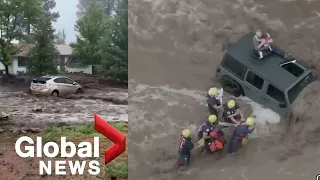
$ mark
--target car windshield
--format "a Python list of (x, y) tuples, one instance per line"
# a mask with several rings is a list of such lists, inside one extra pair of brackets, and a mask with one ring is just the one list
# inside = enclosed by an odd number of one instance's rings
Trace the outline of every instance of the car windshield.
[(305, 78), (300, 81), (288, 91), (288, 96), (290, 104), (292, 104), (302, 90), (310, 83), (315, 79), (314, 75), (311, 73), (310, 73), (304, 77)]

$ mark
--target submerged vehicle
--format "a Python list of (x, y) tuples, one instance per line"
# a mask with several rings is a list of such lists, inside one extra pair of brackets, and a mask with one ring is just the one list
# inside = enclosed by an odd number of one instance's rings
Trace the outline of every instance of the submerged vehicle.
[(56, 97), (69, 94), (80, 93), (82, 92), (82, 86), (78, 83), (71, 79), (67, 77), (59, 76), (42, 76), (37, 78), (33, 79), (30, 85), (30, 89), (32, 93), (37, 95), (52, 96), (56, 96)]
[(273, 110), (281, 115), (285, 115), (292, 111), (291, 106), (301, 91), (309, 84), (315, 80), (315, 76), (311, 70), (301, 62), (292, 57), (289, 60), (273, 54), (259, 60), (259, 54), (253, 49), (252, 40), (256, 33), (250, 32), (239, 40), (228, 49), (227, 50), (221, 62), (216, 71), (216, 77), (220, 82), (224, 90), (225, 91), (237, 97), (242, 96), (246, 96), (256, 102), (263, 105), (268, 108)]

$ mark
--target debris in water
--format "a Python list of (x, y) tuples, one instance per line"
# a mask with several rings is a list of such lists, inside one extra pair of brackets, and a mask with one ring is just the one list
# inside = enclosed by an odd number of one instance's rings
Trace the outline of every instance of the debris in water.
[(41, 108), (35, 108), (31, 110), (33, 111), (31, 112), (38, 113), (43, 112), (43, 109)]

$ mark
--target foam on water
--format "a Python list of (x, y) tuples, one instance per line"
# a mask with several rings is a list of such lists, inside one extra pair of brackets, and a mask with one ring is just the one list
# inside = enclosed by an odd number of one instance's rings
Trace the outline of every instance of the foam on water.
[(256, 121), (256, 129), (253, 134), (254, 135), (259, 136), (266, 135), (269, 133), (268, 124), (275, 124), (279, 122), (280, 122), (280, 115), (270, 109), (266, 108), (250, 99), (247, 97), (240, 97), (238, 99), (244, 102), (249, 105), (252, 109), (253, 113), (251, 114), (255, 117)]
[[(129, 125), (132, 132), (140, 132), (150, 128), (154, 130), (152, 135), (146, 135), (144, 139), (134, 143), (145, 147), (150, 145), (152, 141), (158, 138), (164, 138), (167, 136), (176, 135), (181, 130), (188, 127), (195, 135), (198, 129), (198, 124), (191, 123), (187, 121), (178, 123), (175, 118), (168, 116), (169, 112), (172, 108), (178, 107), (188, 108), (185, 106), (195, 106), (191, 104), (184, 104), (184, 100), (188, 99), (192, 100), (201, 106), (205, 106), (205, 98), (206, 92), (194, 90), (182, 89), (174, 89), (168, 86), (164, 86), (156, 87), (143, 84), (137, 84), (128, 88), (132, 89), (130, 93), (131, 94), (130, 101), (133, 102), (129, 108), (130, 114), (130, 120)], [(235, 98), (225, 93), (224, 97), (225, 99), (233, 98), (246, 105), (244, 108), (252, 109), (252, 115), (256, 117), (256, 127), (252, 137), (260, 137), (268, 135), (269, 133), (268, 125), (280, 122), (280, 116), (272, 110), (268, 109), (246, 97)], [(164, 103), (167, 105), (161, 105), (157, 111), (150, 112), (149, 105), (145, 106), (146, 101), (151, 101), (160, 99), (160, 103)]]
[[(155, 87), (142, 84), (138, 84), (135, 88), (132, 88), (132, 92), (133, 96), (131, 96), (131, 101), (136, 102), (143, 102), (148, 99), (161, 100), (167, 103), (168, 107), (177, 106), (181, 106), (181, 102), (179, 102), (184, 96), (192, 98), (200, 104), (204, 105), (206, 92), (196, 91), (197, 90), (179, 89), (175, 89), (168, 87), (170, 86), (165, 86)], [(259, 104), (246, 97), (240, 97), (235, 99), (249, 105), (253, 112), (252, 115), (256, 117), (257, 124), (256, 126), (256, 130), (255, 134), (260, 136), (261, 135), (268, 133), (268, 128), (265, 124), (274, 124), (280, 122), (280, 116), (275, 112), (267, 108), (266, 108)], [(174, 123), (171, 118), (167, 117), (161, 120), (168, 121), (173, 127), (178, 125)], [(158, 111), (157, 115), (165, 117), (164, 109)], [(196, 131), (197, 127), (192, 124), (188, 126), (191, 130)], [(143, 125), (139, 122), (140, 129), (141, 128), (146, 125), (152, 124), (154, 122), (147, 122)], [(144, 118), (143, 114), (139, 119)], [(227, 95), (225, 98), (231, 97)], [(133, 129), (138, 128), (136, 127), (132, 127)], [(163, 113), (162, 115), (158, 114)], [(136, 120), (131, 121), (135, 122)]]
[[(194, 118), (205, 115), (206, 111), (205, 104), (205, 96), (207, 92), (185, 89), (174, 89), (168, 86), (162, 86), (158, 87), (131, 83), (129, 88), (130, 90), (130, 101), (131, 103), (129, 108), (130, 114), (130, 118), (129, 125), (131, 130), (129, 138), (131, 151), (136, 151), (136, 161), (130, 164), (132, 170), (133, 169), (143, 166), (150, 168), (162, 168), (166, 169), (168, 163), (172, 163), (169, 157), (174, 157), (177, 153), (172, 151), (172, 148), (176, 148), (176, 141), (182, 129), (188, 128), (193, 132), (193, 136), (196, 136), (200, 121)], [(225, 101), (231, 98), (237, 100), (241, 105), (243, 111), (248, 110), (249, 113), (256, 117), (256, 127), (254, 133), (249, 137), (251, 138), (268, 136), (269, 130), (268, 128), (270, 124), (277, 123), (280, 121), (280, 116), (271, 110), (266, 108), (246, 97), (235, 98), (224, 92), (224, 101)], [(154, 162), (160, 160), (151, 153), (159, 153), (159, 151), (166, 153), (158, 156), (164, 159), (162, 163), (155, 165)], [(191, 171), (197, 171), (197, 167), (189, 169)], [(190, 111), (194, 106), (197, 111)], [(246, 174), (240, 174), (239, 175), (245, 178)], [(224, 167), (225, 172), (229, 170)], [(160, 149), (152, 151), (156, 148)], [(187, 116), (193, 116), (190, 118)], [(168, 178), (170, 177), (168, 173)]]

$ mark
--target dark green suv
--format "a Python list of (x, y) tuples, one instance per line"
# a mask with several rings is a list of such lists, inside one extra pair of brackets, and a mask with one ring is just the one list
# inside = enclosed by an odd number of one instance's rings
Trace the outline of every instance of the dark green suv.
[(294, 101), (302, 90), (309, 84), (315, 80), (315, 76), (312, 71), (300, 62), (291, 57), (289, 60), (275, 55), (271, 55), (262, 59), (259, 59), (259, 55), (253, 48), (252, 40), (255, 34), (251, 32), (240, 39), (228, 49), (220, 65), (217, 69), (216, 76), (221, 83), (225, 91), (237, 97), (241, 96), (245, 96), (277, 112), (281, 115), (291, 111), (291, 106)]

